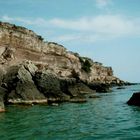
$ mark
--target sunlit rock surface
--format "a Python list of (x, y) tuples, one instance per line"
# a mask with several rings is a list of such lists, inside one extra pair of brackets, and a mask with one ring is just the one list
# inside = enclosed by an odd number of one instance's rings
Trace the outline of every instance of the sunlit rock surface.
[(81, 57), (79, 54), (67, 51), (65, 47), (56, 43), (52, 42), (43, 41), (43, 38), (32, 31), (22, 27), (7, 23), (0, 22), (0, 83), (1, 87), (0, 94), (0, 110), (3, 111), (4, 109), (4, 104), (31, 104), (68, 101), (73, 102), (85, 102), (86, 100), (83, 94), (95, 92), (95, 90), (100, 92), (104, 92), (108, 90), (108, 85), (121, 85), (125, 84), (125, 82), (114, 76), (112, 68), (104, 66), (100, 63), (92, 60), (86, 57)]

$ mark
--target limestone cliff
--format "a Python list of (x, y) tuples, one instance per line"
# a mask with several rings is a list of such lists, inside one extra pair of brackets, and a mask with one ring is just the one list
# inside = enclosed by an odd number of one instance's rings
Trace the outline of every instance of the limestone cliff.
[(40, 69), (45, 69), (54, 73), (61, 77), (69, 77), (78, 76), (82, 81), (90, 83), (96, 82), (105, 83), (119, 83), (117, 84), (124, 82), (113, 76), (113, 71), (111, 67), (106, 67), (101, 64), (102, 63), (95, 62), (88, 58), (82, 57), (75, 53), (67, 51), (67, 49), (63, 47), (63, 46), (56, 43), (50, 42), (45, 42), (42, 37), (34, 33), (34, 32), (23, 27), (17, 26), (12, 24), (1, 22), (0, 23), (0, 68), (6, 71), (8, 67), (16, 64), (20, 63), (25, 60), (30, 60)]
[(95, 94), (95, 91), (100, 92), (108, 92), (110, 85), (122, 85), (126, 83), (117, 78), (113, 76), (113, 71), (111, 67), (104, 67), (101, 63), (95, 62), (89, 58), (85, 57), (81, 57), (79, 54), (67, 51), (63, 46), (53, 42), (45, 42), (42, 37), (36, 34), (32, 31), (22, 27), (7, 23), (0, 22), (0, 112), (5, 111), (5, 106), (9, 104), (37, 104), (43, 103), (47, 104), (55, 102), (84, 102), (88, 100), (85, 94)]

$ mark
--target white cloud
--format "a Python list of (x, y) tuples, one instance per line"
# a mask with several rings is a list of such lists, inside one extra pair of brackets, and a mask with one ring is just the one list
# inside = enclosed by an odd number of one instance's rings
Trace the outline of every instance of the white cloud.
[(80, 38), (80, 41), (82, 36), (81, 35), (73, 34), (64, 34), (66, 35), (61, 35), (56, 37), (52, 37), (52, 40), (54, 40), (59, 42), (63, 41), (64, 42), (70, 41), (79, 40)]
[(96, 0), (96, 6), (99, 8), (104, 8), (111, 4), (111, 0)]
[(17, 18), (16, 16), (16, 18), (10, 17), (6, 15), (4, 15), (3, 17), (2, 15), (2, 20), (9, 22), (13, 22), (16, 21), (17, 22), (21, 22), (27, 24), (31, 24), (31, 21), (26, 19), (21, 18)]
[(75, 20), (57, 19), (53, 19), (48, 22), (52, 24), (51, 25), (56, 27), (61, 28), (78, 31), (87, 32), (98, 34), (111, 35), (117, 36), (128, 35), (136, 35), (140, 29), (140, 20), (132, 19), (128, 19), (124, 17), (117, 15), (99, 15), (101, 16), (92, 17), (86, 18), (88, 17), (82, 18), (80, 18)]
[(39, 25), (40, 26), (41, 25), (42, 26), (47, 24), (47, 21), (45, 19), (41, 18), (37, 18), (32, 20), (30, 19), (18, 17), (10, 17), (6, 15), (5, 15), (1, 17), (2, 19), (3, 20), (9, 22), (18, 22), (23, 23), (29, 25)]
[(91, 35), (83, 34), (64, 34), (66, 35), (61, 35), (53, 38), (52, 36), (52, 40), (54, 40), (58, 42), (68, 42), (72, 41), (85, 42), (91, 42), (89, 43), (97, 41), (99, 38), (99, 36), (98, 35), (94, 35), (90, 34)]
[[(63, 42), (70, 41), (75, 41), (77, 40), (82, 41), (93, 42), (101, 40), (106, 40), (115, 39), (119, 37), (125, 37), (140, 36), (140, 18), (128, 18), (124, 16), (118, 15), (98, 15), (100, 16), (88, 17), (84, 17), (76, 19), (64, 19), (56, 18), (48, 20), (41, 18), (31, 19), (33, 20), (26, 18), (13, 17), (5, 16), (1, 17), (2, 20), (10, 22), (19, 22), (28, 25), (33, 25), (37, 26), (45, 31), (48, 30), (55, 30), (56, 34), (54, 32), (54, 36), (50, 35), (57, 41), (65, 41)], [(60, 28), (61, 30), (61, 36), (60, 33)]]

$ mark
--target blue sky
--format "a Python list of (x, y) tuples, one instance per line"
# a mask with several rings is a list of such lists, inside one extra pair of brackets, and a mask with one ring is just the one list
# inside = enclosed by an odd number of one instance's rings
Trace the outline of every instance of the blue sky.
[(124, 80), (132, 82), (140, 82), (140, 78), (139, 74), (140, 64), (139, 65), (140, 58), (139, 54), (140, 50), (140, 0), (0, 0), (0, 20), (5, 21), (19, 25), (24, 26), (30, 29), (43, 36), (44, 39), (48, 41), (53, 41), (61, 44), (65, 46), (68, 50), (72, 51), (77, 52), (83, 56), (87, 56), (91, 58), (95, 61), (101, 62), (107, 66), (112, 66), (115, 75), (119, 77)]

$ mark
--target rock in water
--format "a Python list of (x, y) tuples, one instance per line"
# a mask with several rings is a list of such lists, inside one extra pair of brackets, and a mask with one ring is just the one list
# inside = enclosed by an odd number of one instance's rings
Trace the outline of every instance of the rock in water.
[(129, 105), (131, 105), (140, 106), (140, 92), (135, 92), (137, 93), (134, 93), (127, 103)]
[(37, 72), (34, 79), (35, 81), (35, 83), (39, 90), (41, 92), (46, 96), (49, 102), (53, 102), (68, 101), (70, 97), (69, 96), (62, 92), (60, 85), (60, 79), (57, 79), (59, 78), (55, 75), (46, 71), (42, 72)]
[[(63, 46), (59, 44), (53, 42), (43, 41), (43, 38), (32, 31), (22, 27), (7, 23), (0, 22), (0, 87), (3, 87), (5, 89), (0, 89), (0, 109), (4, 109), (4, 103), (17, 103), (28, 104), (37, 103), (56, 102), (60, 101), (81, 102), (87, 101), (83, 94), (89, 93), (93, 93), (93, 89), (99, 92), (108, 92), (111, 85), (117, 85), (122, 86), (125, 82), (119, 79), (113, 75), (113, 71), (111, 67), (107, 67), (86, 57), (82, 57), (76, 53), (70, 52)], [(7, 91), (5, 95), (5, 90)]]
[(26, 101), (27, 104), (29, 100), (29, 104), (30, 104), (32, 100), (32, 102), (42, 102), (37, 100), (43, 100), (43, 103), (46, 98), (43, 94), (39, 92), (39, 91), (35, 85), (30, 72), (23, 66), (25, 65), (20, 65), (18, 66), (14, 66), (10, 67), (7, 73), (4, 77), (4, 78), (3, 82), (5, 83), (5, 87), (7, 88), (9, 92), (7, 98), (7, 103), (24, 103)]
[(97, 83), (91, 83), (87, 85), (89, 86), (89, 87), (97, 92), (102, 93), (106, 93), (112, 91), (110, 89), (110, 85), (109, 84)]

